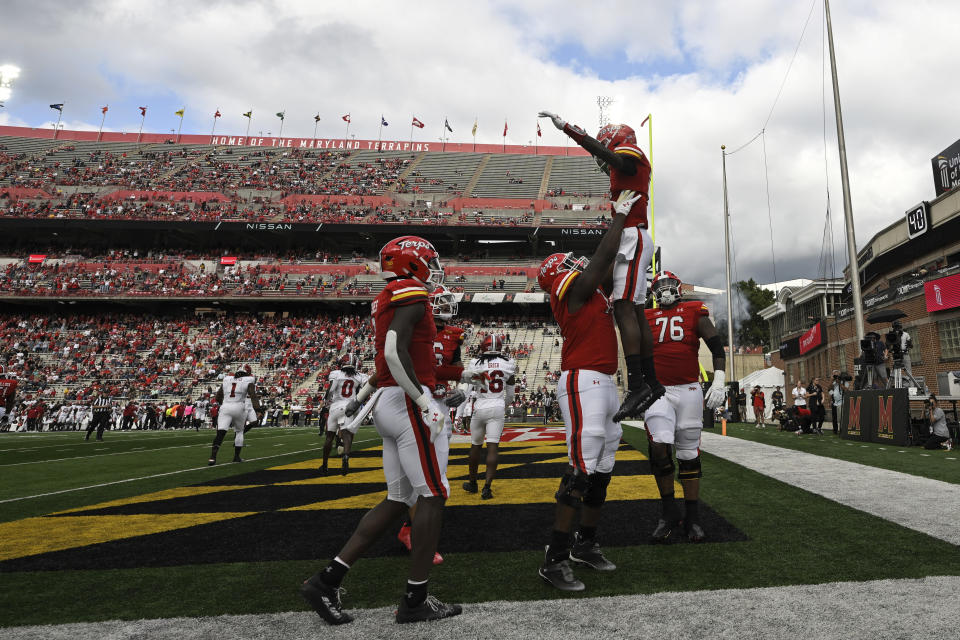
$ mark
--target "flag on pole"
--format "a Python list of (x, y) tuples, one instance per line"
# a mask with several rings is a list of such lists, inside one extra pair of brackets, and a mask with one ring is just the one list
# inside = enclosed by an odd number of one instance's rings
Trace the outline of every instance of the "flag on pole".
[(179, 110), (175, 111), (175, 115), (176, 115), (182, 118), (184, 117), (185, 109), (186, 108), (182, 108)]
[(282, 122), (285, 118), (285, 111), (281, 112), (278, 112), (275, 114)]
[(102, 115), (103, 114), (105, 114), (108, 110), (108, 105), (101, 108)]
[(508, 130), (508, 125), (506, 119), (505, 122), (503, 133), (503, 137), (506, 137)]
[(62, 112), (64, 105), (64, 103), (56, 103), (58, 104), (53, 104), (49, 105), (50, 108)]
[(221, 113), (218, 109), (215, 111), (214, 118), (218, 118), (221, 117)]
[(248, 118), (248, 119), (252, 118), (252, 110), (242, 114), (242, 116)]
[(418, 128), (422, 129), (425, 127), (424, 123), (414, 116), (412, 122), (412, 126), (418, 127)]
[(453, 133), (453, 131), (447, 119), (445, 119), (445, 121), (444, 125), (445, 129), (452, 133)]
[(472, 136), (476, 136), (477, 131), (478, 127), (478, 118), (476, 118), (472, 128)]
[(538, 121), (537, 123), (537, 135), (538, 137), (542, 137), (542, 131)]
[(314, 121), (318, 123), (321, 119), (318, 112), (318, 114), (314, 116)]
[(343, 120), (349, 124), (350, 122), (351, 124), (351, 117), (349, 113), (343, 116), (342, 115), (342, 120)]
[(388, 126), (388, 122), (386, 121), (382, 115), (381, 116), (381, 126)]
[(140, 106), (142, 107), (138, 107), (141, 113), (142, 114), (140, 115), (145, 117), (147, 109), (147, 107)]

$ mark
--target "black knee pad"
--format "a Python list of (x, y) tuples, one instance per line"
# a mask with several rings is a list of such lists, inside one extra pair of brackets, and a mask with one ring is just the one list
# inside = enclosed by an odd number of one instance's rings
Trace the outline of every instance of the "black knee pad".
[(678, 460), (679, 469), (678, 476), (681, 481), (695, 479), (702, 477), (701, 462), (699, 454), (696, 458), (689, 460)]
[(601, 507), (605, 502), (607, 493), (607, 489), (612, 477), (612, 473), (596, 472), (588, 477), (588, 486), (583, 496), (583, 504), (595, 508)]
[(649, 458), (652, 474), (656, 477), (672, 476), (675, 469), (672, 452), (672, 447), (669, 445), (651, 442), (649, 448)]
[(227, 433), (227, 430), (217, 430), (213, 444), (215, 446), (220, 446), (222, 443)]
[(560, 481), (560, 485), (555, 495), (555, 497), (558, 503), (577, 508), (581, 504), (582, 498), (589, 486), (589, 478), (575, 467), (572, 471), (568, 471)]

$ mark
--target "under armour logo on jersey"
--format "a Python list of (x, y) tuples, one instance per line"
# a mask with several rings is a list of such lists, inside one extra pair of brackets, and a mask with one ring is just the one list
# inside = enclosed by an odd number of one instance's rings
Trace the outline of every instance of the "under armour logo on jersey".
[(600, 380), (596, 379), (595, 379), (591, 382), (595, 385), (600, 385)]

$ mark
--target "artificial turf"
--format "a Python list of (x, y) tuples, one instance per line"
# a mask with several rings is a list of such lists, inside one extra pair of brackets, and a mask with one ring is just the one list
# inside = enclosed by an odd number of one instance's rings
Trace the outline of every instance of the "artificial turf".
[[(579, 570), (589, 596), (719, 588), (751, 587), (935, 575), (960, 575), (960, 560), (953, 545), (811, 494), (705, 453), (702, 500), (740, 531), (748, 540), (730, 543), (617, 546), (618, 532), (601, 524), (600, 538), (619, 570), (608, 574)], [(252, 556), (248, 562), (213, 563), (158, 567), (72, 571), (0, 572), (0, 592), (5, 593), (0, 625), (284, 611), (307, 608), (295, 592), (299, 582), (322, 566), (328, 558), (263, 562)], [(441, 597), (464, 602), (565, 597), (542, 584), (536, 574), (540, 551), (512, 551), (451, 553), (431, 577), (431, 590)], [(3, 504), (5, 520), (219, 478), (318, 456), (305, 445), (320, 446), (315, 433), (292, 434), (291, 448), (304, 450), (268, 460), (212, 468), (56, 496)], [(402, 590), (408, 562), (405, 556), (393, 554), (359, 561), (345, 580), (347, 608), (396, 604)], [(513, 520), (493, 517), (475, 535), (509, 539), (516, 534)], [(290, 536), (346, 538), (348, 531), (327, 530), (318, 519), (318, 527), (290, 530)], [(99, 471), (96, 464), (74, 478), (60, 476), (59, 486), (86, 486)], [(642, 431), (627, 429), (623, 440), (643, 451), (645, 437)], [(143, 462), (151, 470), (178, 466), (173, 462)], [(29, 495), (30, 484), (15, 481), (14, 494)], [(37, 500), (58, 505), (52, 509), (29, 504)], [(550, 521), (543, 522), (542, 541), (549, 537)], [(100, 468), (108, 478), (116, 471)], [(267, 429), (260, 436), (267, 443)]]

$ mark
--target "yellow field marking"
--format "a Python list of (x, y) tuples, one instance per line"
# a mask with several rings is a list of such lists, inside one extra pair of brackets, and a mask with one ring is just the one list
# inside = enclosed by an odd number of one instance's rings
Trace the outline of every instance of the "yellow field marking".
[(381, 484), (385, 484), (385, 477), (382, 468), (373, 469), (361, 471), (353, 471), (353, 465), (351, 460), (351, 472), (346, 476), (341, 475), (339, 471), (335, 473), (331, 470), (330, 474), (326, 476), (317, 475), (317, 477), (285, 482), (280, 482), (274, 483), (268, 486), (291, 486), (314, 485), (331, 485), (372, 483)]
[(170, 489), (85, 506), (56, 512), (52, 515), (65, 514), (124, 505), (158, 501), (221, 492), (253, 488), (262, 485), (224, 485), (220, 486), (189, 486)]
[[(446, 503), (449, 506), (487, 506), (494, 507), (505, 504), (526, 504), (553, 503), (558, 483), (558, 478), (526, 478), (495, 481), (493, 485), (494, 499), (489, 501), (480, 500), (479, 494), (471, 494), (464, 491), (456, 483), (452, 483), (449, 497)], [(607, 500), (651, 500), (660, 498), (654, 477), (647, 475), (634, 475), (632, 476), (614, 476), (608, 488)], [(332, 500), (328, 500), (287, 508), (282, 511), (347, 509), (369, 509), (380, 503), (386, 495), (386, 490)], [(675, 492), (679, 496), (682, 492), (678, 483), (675, 483)]]
[[(269, 468), (266, 471), (317, 469), (322, 463), (322, 458), (318, 458)], [(381, 466), (381, 457), (350, 457), (350, 468), (372, 468)], [(328, 470), (338, 469), (338, 474), (341, 467), (341, 458), (338, 456), (331, 456), (328, 461)], [(380, 451), (382, 448), (371, 448), (364, 451), (376, 450)]]
[(257, 512), (226, 512), (222, 513), (150, 514), (99, 516), (36, 517), (0, 524), (0, 539), (4, 542), (0, 547), (0, 561), (46, 553), (157, 533), (252, 515)]
[[(469, 465), (465, 464), (455, 464), (447, 466), (447, 478), (464, 478), (468, 476), (469, 472)], [(500, 470), (528, 465), (524, 463), (516, 463), (512, 464), (508, 463), (506, 464), (498, 464), (497, 468)], [(482, 459), (479, 468), (481, 478), (485, 468), (485, 463)]]

